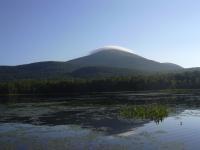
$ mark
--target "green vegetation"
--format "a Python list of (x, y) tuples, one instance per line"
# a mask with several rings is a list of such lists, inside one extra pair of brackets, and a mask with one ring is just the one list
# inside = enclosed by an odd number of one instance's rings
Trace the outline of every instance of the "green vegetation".
[(196, 71), (194, 72), (189, 72), (173, 74), (167, 74), (147, 75), (139, 76), (139, 75), (128, 77), (111, 77), (107, 78), (89, 79), (79, 79), (57, 80), (19, 80), (17, 81), (0, 83), (0, 94), (62, 94), (80, 93), (97, 92), (102, 92), (125, 91), (133, 91), (152, 90), (175, 89), (200, 89), (200, 72)]
[(162, 105), (153, 104), (151, 105), (145, 105), (129, 106), (123, 107), (120, 111), (120, 116), (126, 118), (131, 119), (129, 118), (144, 119), (148, 119), (153, 120), (157, 123), (158, 123), (164, 119), (164, 117), (167, 117), (168, 115), (168, 110), (166, 106)]

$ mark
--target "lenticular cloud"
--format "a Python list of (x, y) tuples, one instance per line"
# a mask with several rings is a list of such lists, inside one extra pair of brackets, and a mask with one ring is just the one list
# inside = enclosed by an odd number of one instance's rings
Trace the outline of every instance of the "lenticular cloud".
[(110, 45), (112, 46), (105, 46), (101, 48), (99, 48), (91, 52), (91, 54), (93, 54), (101, 51), (108, 50), (112, 49), (113, 50), (123, 51), (132, 53), (134, 52), (130, 49), (125, 48), (120, 46), (116, 46)]

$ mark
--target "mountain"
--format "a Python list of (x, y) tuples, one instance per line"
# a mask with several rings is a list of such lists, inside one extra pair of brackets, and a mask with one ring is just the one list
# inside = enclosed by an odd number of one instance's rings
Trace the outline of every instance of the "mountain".
[(122, 68), (137, 70), (148, 72), (166, 72), (184, 69), (182, 67), (174, 64), (168, 63), (161, 63), (151, 60), (145, 58), (137, 55), (130, 52), (125, 51), (121, 48), (111, 47), (105, 47), (100, 49), (99, 49), (95, 52), (90, 55), (76, 59), (69, 61), (68, 63), (76, 67), (73, 69), (78, 69), (83, 67), (101, 66), (107, 67)]
[(96, 76), (94, 77), (103, 76), (120, 76), (136, 74), (141, 73), (156, 73), (160, 72), (164, 73), (178, 71), (183, 70), (182, 67), (175, 64), (167, 63), (161, 63), (151, 60), (145, 58), (138, 55), (132, 53), (127, 49), (119, 47), (115, 47), (106, 47), (98, 49), (89, 55), (75, 59), (65, 62), (47, 61), (49, 62), (40, 62), (22, 65), (14, 66), (0, 66), (0, 81), (6, 81), (22, 79), (57, 79), (75, 77), (87, 77)]
[(16, 66), (0, 66), (0, 81), (6, 81), (22, 79), (48, 79), (65, 77), (69, 77), (69, 75), (67, 74), (72, 66), (70, 64), (62, 62), (56, 62), (50, 61), (48, 62), (41, 62), (28, 64)]
[(134, 75), (132, 74), (137, 75), (139, 75), (144, 73), (144, 72), (137, 70), (128, 69), (122, 68), (106, 67), (98, 66), (94, 66), (96, 67), (84, 67), (76, 70), (71, 73), (71, 74), (73, 77), (77, 77), (82, 78), (80, 77), (89, 78), (93, 78), (97, 77), (101, 78), (102, 77), (119, 76), (123, 76)]

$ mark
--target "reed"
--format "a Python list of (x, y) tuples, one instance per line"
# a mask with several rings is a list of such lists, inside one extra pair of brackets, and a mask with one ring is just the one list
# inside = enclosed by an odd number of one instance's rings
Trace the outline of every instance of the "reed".
[(164, 118), (168, 116), (168, 108), (166, 106), (158, 104), (153, 104), (149, 105), (135, 105), (122, 107), (120, 110), (120, 116), (124, 118), (131, 119), (135, 118), (136, 119), (147, 119), (155, 121), (157, 123), (162, 122)]

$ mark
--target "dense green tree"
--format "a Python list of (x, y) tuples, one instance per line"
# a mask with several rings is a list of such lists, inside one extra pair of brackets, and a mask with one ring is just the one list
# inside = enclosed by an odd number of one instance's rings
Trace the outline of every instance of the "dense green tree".
[(117, 77), (102, 78), (92, 79), (80, 79), (56, 80), (21, 80), (17, 81), (0, 83), (0, 94), (57, 94), (61, 93), (66, 94), (74, 93), (95, 92), (121, 91), (131, 90), (135, 91), (142, 90), (148, 90), (171, 89), (195, 89), (200, 88), (200, 72), (194, 71), (196, 72), (191, 72), (171, 74), (142, 75), (144, 76), (139, 75), (127, 77), (122, 76), (122, 77), (117, 76)]

